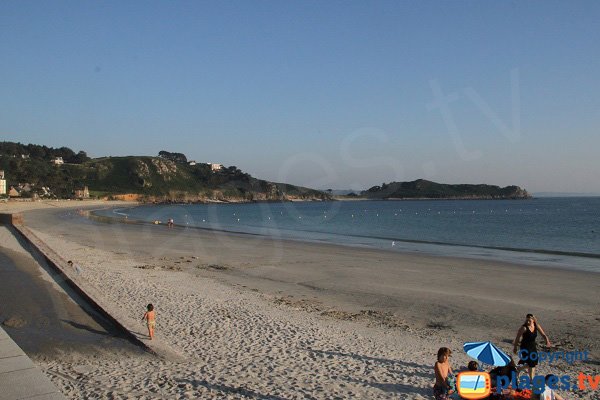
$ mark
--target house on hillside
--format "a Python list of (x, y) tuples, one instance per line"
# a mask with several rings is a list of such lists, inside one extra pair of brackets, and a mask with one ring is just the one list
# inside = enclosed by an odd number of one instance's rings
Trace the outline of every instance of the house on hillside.
[(36, 185), (29, 183), (19, 183), (15, 186), (11, 186), (8, 192), (9, 197), (25, 197), (29, 198), (31, 197), (36, 198), (38, 194), (34, 190)]
[(8, 192), (9, 197), (20, 197), (21, 195), (19, 191), (15, 187), (11, 186)]
[(80, 199), (89, 199), (90, 196), (89, 191), (87, 186), (83, 186), (85, 187), (82, 189), (76, 189), (74, 192), (74, 194), (75, 198)]
[(33, 189), (35, 185), (36, 184), (24, 183), (19, 183), (18, 185), (18, 189), (21, 193), (24, 192), (31, 192)]
[(6, 182), (3, 170), (0, 170), (0, 195), (6, 195), (7, 193), (6, 186)]
[(60, 165), (64, 164), (63, 158), (61, 157), (56, 157), (50, 162), (53, 163), (55, 165)]
[(207, 164), (211, 167), (211, 171), (213, 171), (213, 172), (221, 170), (223, 168), (222, 164), (213, 163), (209, 163)]
[(192, 160), (188, 161), (188, 163), (190, 166), (194, 166), (198, 163), (195, 162), (197, 161)]

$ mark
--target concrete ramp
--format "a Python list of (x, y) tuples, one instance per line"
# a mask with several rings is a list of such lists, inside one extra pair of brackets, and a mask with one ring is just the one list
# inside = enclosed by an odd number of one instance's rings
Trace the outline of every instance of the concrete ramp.
[(0, 326), (0, 400), (34, 399), (37, 400), (64, 400), (66, 399), (51, 382), (47, 376), (39, 369), (23, 351), (9, 336)]

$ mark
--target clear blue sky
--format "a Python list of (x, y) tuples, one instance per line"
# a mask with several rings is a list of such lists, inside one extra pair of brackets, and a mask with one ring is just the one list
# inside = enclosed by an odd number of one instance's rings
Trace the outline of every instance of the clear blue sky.
[(425, 178), (446, 183), (518, 184), (532, 191), (600, 192), (600, 22), (600, 2), (594, 1), (214, 1), (5, 1), (0, 2), (0, 139), (87, 151), (90, 156), (119, 155), (155, 155), (161, 150), (181, 152), (198, 161), (235, 165), (257, 177), (320, 188), (363, 188), (384, 182)]

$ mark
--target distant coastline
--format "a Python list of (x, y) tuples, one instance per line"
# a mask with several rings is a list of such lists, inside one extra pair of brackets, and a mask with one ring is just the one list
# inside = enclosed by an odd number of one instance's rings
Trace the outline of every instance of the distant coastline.
[(559, 192), (536, 192), (531, 195), (534, 197), (555, 197), (559, 198), (572, 197), (600, 197), (600, 193), (579, 193)]
[(39, 199), (81, 199), (132, 200), (146, 203), (165, 204), (244, 203), (280, 201), (329, 201), (335, 197), (396, 200), (429, 200), (440, 199), (463, 200), (504, 199), (527, 199), (532, 197), (525, 189), (514, 185), (503, 187), (487, 184), (445, 184), (419, 179), (413, 181), (384, 183), (360, 192), (348, 192), (328, 190), (318, 190), (286, 183), (273, 182), (256, 178), (234, 166), (224, 166), (220, 164), (189, 161), (184, 154), (161, 150), (157, 156), (129, 156), (90, 158), (84, 150), (77, 153), (65, 146), (57, 149), (33, 144), (26, 145), (12, 142), (0, 142), (0, 167), (3, 192), (0, 196)]

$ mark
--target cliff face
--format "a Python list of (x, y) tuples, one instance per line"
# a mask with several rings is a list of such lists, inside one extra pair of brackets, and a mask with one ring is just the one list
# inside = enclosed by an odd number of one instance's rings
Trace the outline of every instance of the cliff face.
[(503, 189), (507, 189), (507, 194), (505, 195), (509, 198), (518, 199), (525, 199), (533, 197), (525, 190), (517, 186), (509, 186)]
[(87, 166), (90, 172), (86, 177), (87, 186), (93, 191), (100, 192), (106, 197), (121, 198), (125, 193), (141, 201), (152, 202), (174, 202), (183, 203), (206, 202), (247, 202), (258, 201), (331, 200), (330, 196), (324, 192), (292, 185), (271, 182), (254, 178), (233, 166), (213, 172), (207, 164), (190, 165), (156, 157), (112, 157), (90, 161)]
[(375, 186), (365, 191), (361, 192), (361, 196), (374, 199), (526, 199), (531, 197), (527, 191), (517, 186), (509, 186), (502, 188), (498, 186), (480, 184), (476, 185), (466, 184), (442, 184), (420, 179), (419, 180), (408, 182), (393, 182), (379, 186)]
[(241, 203), (267, 201), (323, 201), (332, 200), (327, 196), (308, 192), (304, 194), (295, 195), (291, 195), (276, 193), (277, 194), (258, 192), (247, 192), (243, 195), (236, 195), (224, 193), (222, 190), (214, 189), (216, 190), (207, 190), (200, 193), (193, 193), (182, 191), (172, 191), (166, 194), (162, 195), (128, 194), (121, 194), (106, 196), (106, 198), (112, 198), (122, 200), (138, 201), (148, 203)]
[(281, 201), (326, 201), (330, 200), (329, 198), (314, 196), (290, 196), (286, 195), (277, 197), (268, 196), (263, 193), (253, 193), (247, 196), (233, 196), (225, 195), (219, 191), (215, 191), (210, 193), (195, 194), (176, 192), (170, 194), (157, 196), (153, 195), (129, 194), (122, 194), (106, 196), (105, 199), (112, 199), (130, 201), (138, 201), (144, 203), (182, 203), (186, 204), (199, 203), (239, 203)]

